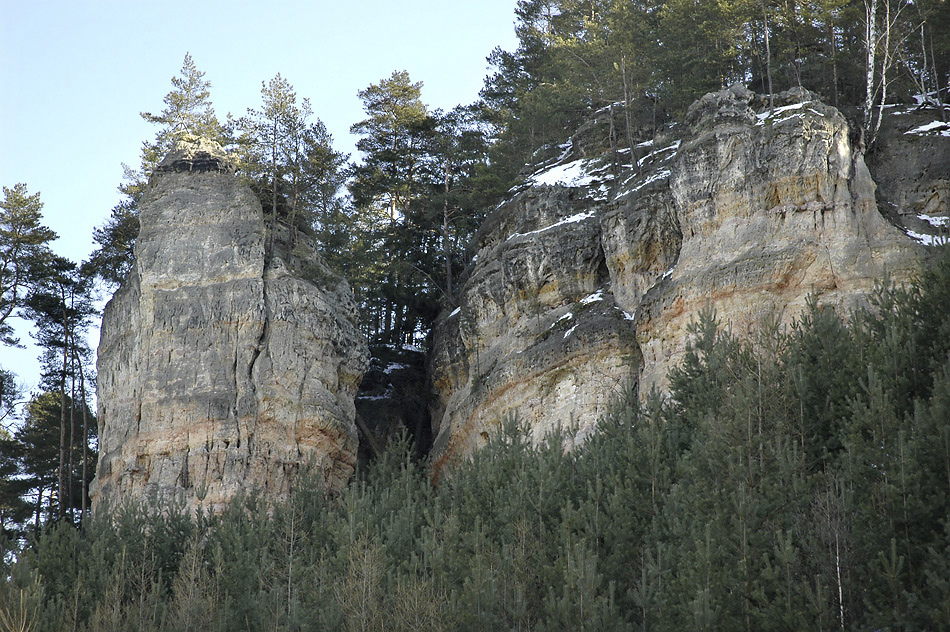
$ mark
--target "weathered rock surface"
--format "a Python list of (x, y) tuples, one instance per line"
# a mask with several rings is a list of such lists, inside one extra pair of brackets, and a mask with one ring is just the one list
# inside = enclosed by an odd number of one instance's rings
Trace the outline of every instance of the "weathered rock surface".
[(133, 498), (179, 496), (190, 507), (218, 508), (241, 490), (259, 488), (276, 500), (288, 492), (295, 474), (307, 463), (319, 469), (328, 488), (340, 488), (352, 474), (357, 452), (354, 397), (368, 359), (366, 344), (356, 325), (356, 307), (346, 282), (332, 274), (321, 261), (309, 239), (278, 223), (273, 243), (256, 196), (236, 179), (229, 159), (216, 144), (198, 141), (180, 144), (158, 167), (140, 204), (141, 229), (130, 276), (105, 308), (98, 355), (100, 459), (91, 492), (95, 506)]
[[(762, 98), (739, 86), (700, 98), (682, 124), (632, 149), (590, 158), (591, 140), (575, 136), (490, 215), (476, 240), (477, 256), (461, 289), (459, 309), (442, 316), (435, 329), (430, 371), (436, 393), (432, 413), (436, 465), (477, 448), (504, 417), (515, 414), (529, 426), (536, 442), (560, 424), (572, 427), (569, 441), (587, 434), (615, 399), (634, 384), (641, 398), (653, 387), (666, 388), (666, 372), (683, 357), (689, 322), (707, 305), (736, 332), (748, 331), (767, 317), (790, 323), (814, 294), (820, 303), (846, 308), (861, 302), (885, 272), (898, 282), (917, 272), (925, 248), (880, 215), (875, 198), (875, 185), (861, 154), (854, 149), (845, 117), (804, 90), (781, 94), (770, 111)], [(938, 202), (932, 212), (947, 215), (946, 204)]]
[(594, 201), (566, 187), (542, 187), (523, 190), (509, 204), (512, 213), (497, 213), (480, 238), (477, 263), (462, 292), (461, 307), (444, 318), (436, 328), (431, 374), (438, 397), (432, 418), (438, 421), (434, 450), (438, 461), (469, 451), (480, 445), (507, 415), (515, 414), (532, 429), (533, 440), (541, 441), (547, 433), (572, 425), (578, 435), (589, 431), (623, 390), (639, 359), (632, 328), (602, 289), (609, 280)]
[(739, 333), (749, 331), (770, 315), (787, 324), (801, 313), (809, 295), (815, 295), (820, 303), (849, 308), (860, 302), (887, 271), (897, 281), (910, 277), (919, 267), (919, 251), (915, 244), (880, 215), (875, 204), (875, 187), (862, 157), (851, 148), (847, 120), (836, 110), (817, 101), (811, 93), (788, 92), (779, 99), (775, 110), (755, 113), (753, 93), (739, 88), (705, 96), (691, 108), (687, 118), (688, 129), (671, 168), (670, 185), (682, 238), (678, 258), (671, 271), (638, 305), (637, 336), (645, 358), (640, 377), (640, 390), (666, 386), (666, 371), (683, 356), (688, 322), (706, 305), (713, 307), (720, 319)]
[(876, 192), (879, 211), (903, 228), (920, 243), (931, 243), (934, 236), (947, 238), (948, 230), (947, 212), (950, 207), (950, 123), (942, 122), (941, 118), (950, 119), (950, 108), (943, 115), (930, 104), (888, 107), (875, 146), (866, 158), (869, 169), (878, 187)]

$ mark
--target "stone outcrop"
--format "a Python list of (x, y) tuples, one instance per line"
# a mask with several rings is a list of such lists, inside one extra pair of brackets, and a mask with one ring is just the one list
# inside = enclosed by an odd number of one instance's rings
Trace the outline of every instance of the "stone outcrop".
[[(462, 285), (458, 309), (442, 315), (435, 329), (430, 371), (435, 392), (432, 414), (437, 466), (480, 445), (503, 419), (514, 414), (530, 428), (535, 442), (557, 427), (569, 428), (568, 442), (586, 435), (620, 395), (666, 388), (666, 372), (683, 357), (689, 323), (707, 305), (736, 332), (750, 331), (767, 317), (788, 324), (800, 314), (811, 294), (821, 303), (846, 309), (861, 302), (885, 274), (900, 282), (918, 271), (925, 248), (880, 214), (875, 197), (875, 185), (844, 116), (804, 90), (778, 94), (773, 106), (744, 88), (737, 87), (704, 96), (690, 109), (686, 121), (631, 149), (590, 155), (597, 144), (579, 134), (536, 170), (488, 217), (477, 238), (475, 259)], [(947, 214), (946, 204), (937, 203), (931, 212)]]
[(950, 206), (950, 124), (940, 119), (950, 119), (950, 108), (946, 108), (942, 115), (932, 104), (896, 106), (887, 108), (875, 145), (865, 159), (877, 187), (878, 209), (895, 223), (904, 227), (908, 233), (922, 243), (931, 243), (933, 235), (947, 237), (947, 210)]
[(272, 232), (253, 193), (234, 176), (232, 163), (217, 144), (195, 140), (180, 144), (157, 168), (140, 204), (141, 231), (136, 244), (134, 269), (104, 311), (98, 357), (100, 458), (91, 493), (96, 506), (129, 498), (180, 497), (188, 507), (218, 508), (239, 491), (258, 488), (275, 500), (287, 494), (294, 476), (305, 466), (316, 467), (328, 488), (340, 488), (353, 472), (357, 449), (354, 396), (368, 361), (366, 342), (356, 326), (356, 306), (347, 283), (326, 268), (308, 237), (279, 222)]
[(536, 442), (562, 426), (575, 425), (577, 434), (591, 430), (616, 397), (624, 393), (626, 382), (640, 360), (631, 325), (603, 289), (609, 280), (594, 201), (566, 187), (529, 188), (515, 196), (509, 204), (510, 213), (496, 213), (481, 234), (476, 263), (463, 289), (461, 306), (437, 324), (430, 373), (438, 395), (432, 418), (438, 422), (434, 447), (437, 460), (473, 450), (510, 414), (517, 414), (520, 421), (528, 425)]
[(684, 354), (688, 322), (707, 304), (738, 333), (747, 332), (771, 316), (786, 324), (801, 313), (810, 294), (821, 303), (849, 309), (859, 303), (888, 272), (896, 280), (906, 279), (919, 268), (918, 247), (877, 212), (874, 184), (862, 157), (850, 146), (848, 121), (835, 109), (821, 103), (806, 91), (782, 94), (775, 109), (756, 112), (754, 94), (739, 88), (705, 96), (688, 113), (686, 135), (673, 162), (669, 184), (682, 237), (676, 264), (638, 306), (637, 337), (644, 355), (640, 390), (665, 387), (666, 371)]

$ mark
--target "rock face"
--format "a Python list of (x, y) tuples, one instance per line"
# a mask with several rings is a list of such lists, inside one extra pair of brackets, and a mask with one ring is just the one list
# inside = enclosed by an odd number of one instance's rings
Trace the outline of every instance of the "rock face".
[[(432, 412), (437, 465), (472, 450), (508, 415), (516, 414), (538, 440), (559, 425), (572, 428), (568, 440), (586, 435), (615, 399), (634, 385), (641, 398), (653, 388), (665, 389), (667, 371), (683, 357), (689, 323), (707, 305), (737, 332), (750, 330), (767, 317), (791, 323), (814, 294), (820, 303), (846, 308), (861, 302), (886, 273), (899, 282), (916, 272), (926, 249), (883, 217), (876, 205), (875, 186), (861, 153), (854, 149), (845, 116), (804, 90), (778, 94), (774, 109), (745, 88), (736, 87), (703, 97), (689, 111), (686, 122), (632, 149), (606, 154), (588, 150), (597, 143), (579, 133), (489, 216), (477, 239), (477, 256), (461, 289), (460, 306), (437, 323), (430, 370), (436, 394)], [(931, 210), (947, 215), (946, 203)]]
[(259, 488), (276, 500), (289, 491), (294, 476), (305, 464), (318, 468), (327, 487), (340, 488), (353, 472), (357, 448), (354, 397), (368, 359), (366, 344), (356, 325), (356, 307), (346, 282), (332, 274), (321, 261), (309, 239), (279, 222), (273, 235), (252, 192), (235, 178), (227, 155), (214, 143), (198, 141), (183, 143), (159, 165), (140, 204), (141, 231), (135, 247), (135, 263), (129, 277), (105, 308), (98, 354), (100, 459), (91, 492), (95, 506), (133, 498), (178, 496), (190, 507), (218, 508), (240, 490)]
[(706, 96), (694, 105), (687, 116), (688, 131), (673, 163), (669, 184), (673, 196), (682, 239), (676, 265), (638, 307), (637, 336), (645, 357), (640, 390), (665, 386), (665, 372), (683, 356), (688, 322), (707, 304), (715, 308), (717, 315), (737, 332), (748, 331), (770, 315), (787, 324), (801, 312), (809, 295), (815, 295), (820, 303), (849, 308), (862, 300), (887, 270), (897, 281), (910, 277), (919, 267), (918, 247), (877, 212), (875, 186), (861, 155), (852, 150), (847, 122), (838, 111), (819, 102), (809, 93), (787, 93), (774, 111), (754, 112), (754, 95), (742, 88)]
[(895, 223), (903, 226), (910, 235), (923, 243), (931, 243), (933, 233), (947, 237), (947, 211), (950, 207), (950, 123), (942, 122), (940, 112), (926, 104), (915, 106), (899, 106), (888, 109), (888, 116), (884, 117), (875, 148), (867, 156), (868, 166), (877, 186), (878, 209)]

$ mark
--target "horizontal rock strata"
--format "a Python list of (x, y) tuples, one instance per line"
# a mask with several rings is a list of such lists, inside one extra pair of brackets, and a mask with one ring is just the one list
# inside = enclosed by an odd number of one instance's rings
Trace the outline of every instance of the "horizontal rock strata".
[(443, 315), (437, 326), (430, 370), (436, 395), (432, 411), (437, 465), (476, 449), (504, 418), (515, 415), (528, 426), (535, 442), (557, 427), (569, 428), (568, 443), (583, 437), (619, 397), (633, 390), (642, 399), (652, 388), (666, 389), (666, 372), (684, 356), (688, 325), (705, 306), (714, 309), (721, 321), (740, 333), (752, 330), (767, 318), (790, 324), (813, 294), (820, 303), (846, 309), (860, 303), (886, 273), (899, 283), (918, 271), (924, 249), (878, 212), (874, 183), (844, 116), (801, 89), (778, 95), (773, 106), (742, 87), (707, 95), (692, 107), (685, 122), (638, 146), (591, 158), (581, 148), (597, 144), (579, 136), (558, 150), (556, 157), (543, 164), (490, 215), (477, 238), (477, 255), (462, 287), (458, 309)]

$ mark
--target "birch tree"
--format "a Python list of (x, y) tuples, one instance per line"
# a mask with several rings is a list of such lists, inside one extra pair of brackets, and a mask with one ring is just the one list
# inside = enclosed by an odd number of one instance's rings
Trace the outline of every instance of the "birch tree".
[(889, 87), (894, 78), (893, 71), (899, 50), (904, 44), (909, 34), (900, 29), (902, 13), (912, 4), (911, 0), (864, 0), (865, 10), (865, 51), (866, 55), (865, 72), (866, 87), (863, 108), (864, 127), (866, 146), (871, 147), (875, 142), (882, 122), (884, 106), (890, 94)]

